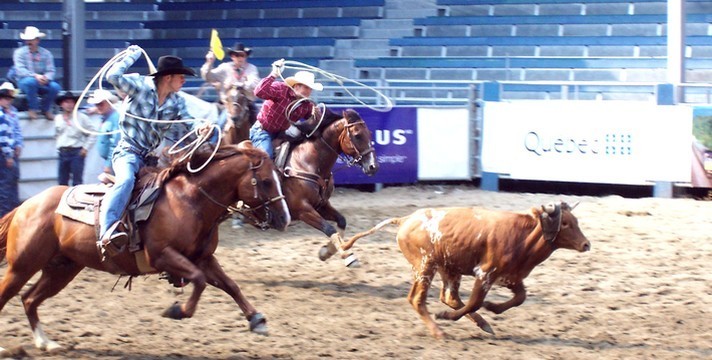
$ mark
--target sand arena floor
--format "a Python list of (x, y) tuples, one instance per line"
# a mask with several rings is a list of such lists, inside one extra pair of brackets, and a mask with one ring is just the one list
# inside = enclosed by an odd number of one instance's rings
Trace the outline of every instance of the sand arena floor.
[[(18, 296), (10, 301), (0, 315), (0, 345), (28, 358), (66, 359), (323, 359), (462, 359), (486, 356), (491, 359), (712, 359), (712, 224), (712, 202), (683, 199), (625, 199), (617, 196), (599, 197), (520, 193), (492, 193), (465, 186), (420, 186), (388, 187), (377, 194), (339, 188), (331, 201), (348, 219), (347, 237), (369, 228), (388, 217), (406, 215), (418, 208), (433, 206), (476, 206), (517, 211), (558, 200), (583, 201), (575, 211), (582, 229), (593, 245), (588, 254), (559, 249), (527, 278), (528, 297), (525, 303), (500, 315), (480, 311), (497, 333), (489, 336), (465, 318), (455, 322), (436, 320), (450, 338), (436, 342), (405, 299), (411, 283), (410, 267), (397, 249), (393, 226), (359, 241), (354, 247), (363, 267), (347, 270), (339, 260), (319, 261), (315, 253), (327, 240), (321, 233), (300, 223), (282, 233), (248, 228), (233, 230), (228, 222), (221, 225), (221, 244), (216, 253), (227, 272), (236, 280), (252, 303), (268, 318), (269, 336), (253, 335), (233, 300), (215, 288), (206, 289), (194, 318), (177, 321), (160, 317), (160, 313), (175, 301), (185, 301), (191, 287), (181, 294), (156, 275), (134, 279), (132, 291), (123, 288), (123, 279), (112, 293), (116, 276), (85, 269), (66, 289), (40, 306), (40, 314), (47, 336), (66, 347), (62, 353), (48, 354), (36, 349)], [(436, 300), (441, 282), (435, 281), (430, 293), (429, 308), (432, 313), (447, 309)], [(488, 298), (501, 301), (510, 295), (507, 290), (494, 288)], [(471, 278), (463, 277), (462, 298), (469, 296)]]

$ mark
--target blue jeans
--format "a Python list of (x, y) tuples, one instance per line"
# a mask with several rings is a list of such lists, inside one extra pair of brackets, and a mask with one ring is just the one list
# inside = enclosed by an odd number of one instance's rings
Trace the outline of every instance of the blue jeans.
[(72, 186), (83, 184), (84, 158), (80, 153), (82, 148), (79, 147), (75, 148), (59, 148), (59, 156), (58, 175), (59, 185), (69, 185), (69, 179), (71, 174), (72, 182)]
[(102, 202), (100, 210), (100, 238), (102, 238), (109, 227), (120, 220), (121, 216), (128, 205), (139, 169), (144, 166), (144, 162), (143, 157), (124, 148), (117, 146), (114, 152), (112, 160), (113, 169), (115, 174), (115, 183), (106, 193)]
[[(46, 112), (49, 111), (61, 88), (57, 82), (51, 81), (46, 85), (40, 85), (34, 77), (30, 76), (21, 78), (18, 82), (18, 86), (21, 91), (26, 94), (29, 110)], [(39, 96), (42, 95), (42, 100), (40, 105)]]
[(250, 129), (249, 137), (254, 147), (264, 150), (272, 158), (274, 157), (273, 152), (273, 148), (272, 143), (273, 135), (269, 132), (263, 129), (258, 120)]
[(1, 217), (10, 212), (19, 205), (19, 190), (18, 186), (19, 176), (19, 159), (15, 157), (15, 163), (13, 167), (9, 168), (6, 165), (6, 158), (0, 153), (0, 217)]

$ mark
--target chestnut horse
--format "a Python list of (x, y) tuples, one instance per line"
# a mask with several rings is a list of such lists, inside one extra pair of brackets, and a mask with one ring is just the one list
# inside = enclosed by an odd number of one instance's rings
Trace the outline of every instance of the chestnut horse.
[[(266, 333), (266, 320), (247, 300), (236, 283), (224, 272), (213, 254), (218, 244), (218, 225), (229, 213), (228, 205), (241, 201), (252, 209), (252, 215), (274, 228), (283, 232), (291, 220), (274, 165), (265, 152), (252, 148), (249, 142), (239, 146), (222, 146), (209, 164), (199, 173), (191, 173), (186, 170), (186, 161), (176, 162), (170, 167), (152, 175), (159, 182), (164, 181), (162, 191), (155, 203), (152, 216), (138, 226), (148, 264), (156, 271), (142, 272), (138, 267), (135, 256), (127, 251), (118, 254), (109, 261), (102, 262), (96, 243), (96, 235), (93, 227), (55, 213), (67, 186), (54, 186), (29, 199), (0, 220), (0, 260), (6, 258), (8, 266), (0, 285), (0, 309), (15, 296), (34, 274), (41, 271), (41, 276), (21, 297), (33, 333), (35, 346), (48, 351), (57, 349), (61, 346), (48, 338), (42, 330), (37, 310), (42, 301), (55, 295), (69, 284), (84, 267), (118, 274), (137, 275), (162, 272), (187, 279), (193, 284), (193, 292), (184, 304), (174, 304), (162, 315), (176, 319), (192, 317), (200, 297), (207, 283), (224, 291), (233, 298), (249, 322), (250, 330), (260, 333)], [(191, 161), (203, 164), (210, 154), (196, 153)]]
[[(329, 201), (334, 189), (332, 170), (337, 160), (343, 154), (351, 158), (341, 157), (347, 165), (359, 164), (363, 172), (368, 175), (374, 175), (379, 168), (372, 144), (372, 135), (365, 122), (355, 110), (349, 108), (339, 115), (327, 110), (321, 122), (312, 135), (304, 141), (294, 145), (286, 160), (282, 176), (282, 185), (292, 219), (302, 221), (324, 233), (331, 240), (319, 250), (319, 257), (323, 262), (339, 250), (347, 266), (352, 267), (359, 266), (358, 261), (354, 255), (341, 250), (342, 236), (347, 224), (345, 217), (333, 207)], [(336, 222), (339, 232), (328, 221)]]

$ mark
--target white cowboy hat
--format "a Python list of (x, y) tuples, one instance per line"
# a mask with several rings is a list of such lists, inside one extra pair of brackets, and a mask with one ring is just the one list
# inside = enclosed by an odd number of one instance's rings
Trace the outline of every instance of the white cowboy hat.
[(24, 32), (20, 34), (20, 38), (23, 40), (33, 40), (37, 38), (42, 38), (46, 36), (46, 34), (39, 31), (39, 29), (33, 26), (27, 26)]
[(0, 87), (0, 97), (8, 97), (13, 98), (17, 95), (17, 91), (11, 82), (4, 82)]
[(298, 83), (305, 85), (314, 90), (319, 91), (323, 91), (323, 84), (315, 82), (315, 75), (308, 71), (298, 71), (292, 76), (285, 79), (285, 82), (291, 87)]
[(118, 101), (118, 97), (111, 93), (110, 91), (101, 89), (96, 89), (87, 101), (90, 104), (96, 104), (100, 103), (104, 101), (108, 101), (110, 103), (114, 103)]

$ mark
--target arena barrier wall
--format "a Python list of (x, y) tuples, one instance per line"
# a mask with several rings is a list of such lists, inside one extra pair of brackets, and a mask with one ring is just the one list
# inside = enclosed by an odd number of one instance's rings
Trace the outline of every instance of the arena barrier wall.
[(690, 183), (691, 161), (692, 108), (688, 106), (671, 106), (632, 102), (550, 101), (518, 101), (514, 102), (486, 102), (483, 111), (483, 131), (482, 166), (483, 172), (493, 173), (513, 179), (637, 185), (651, 185), (657, 182)]

